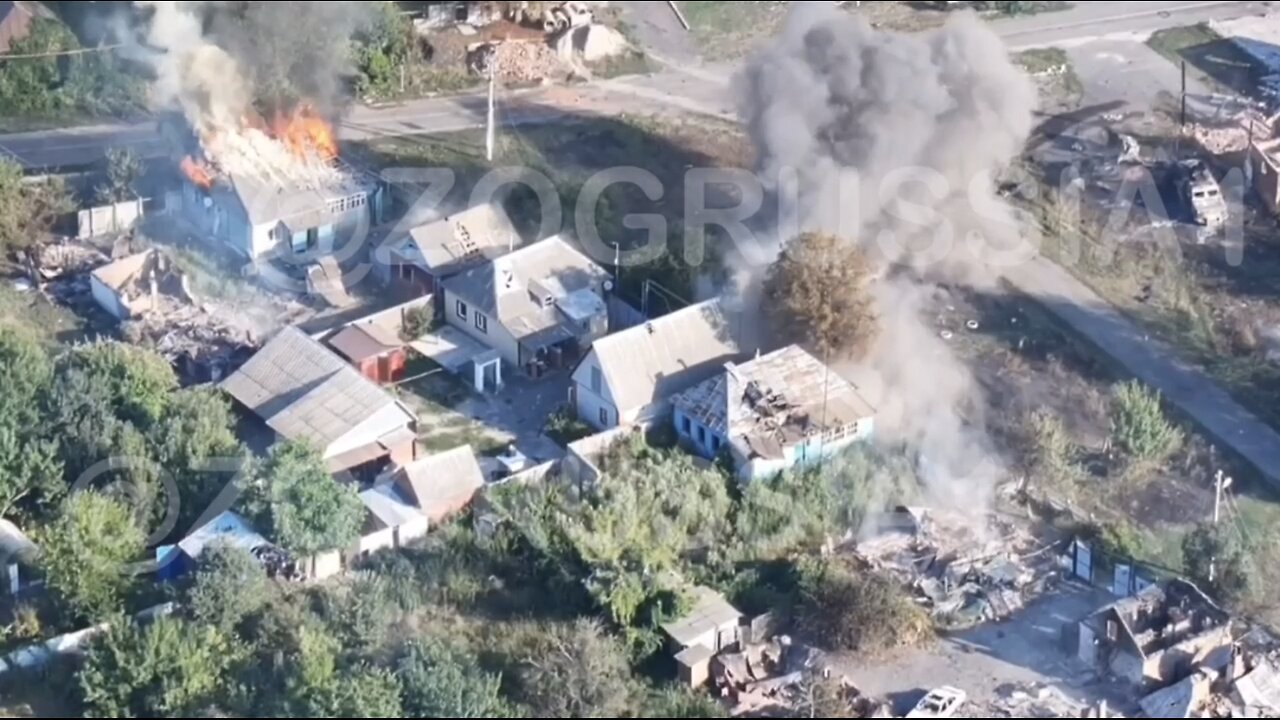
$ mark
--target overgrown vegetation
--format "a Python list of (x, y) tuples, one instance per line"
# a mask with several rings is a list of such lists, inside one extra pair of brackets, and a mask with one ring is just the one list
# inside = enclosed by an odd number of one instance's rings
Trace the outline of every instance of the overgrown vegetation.
[(1255, 571), (1240, 541), (1238, 530), (1229, 524), (1221, 525), (1203, 523), (1185, 537), (1183, 544), (1183, 561), (1188, 575), (1210, 594), (1227, 601), (1237, 602), (1247, 597)]
[(94, 50), (73, 54), (57, 54), (84, 49), (68, 27), (58, 20), (38, 16), (32, 23), (30, 34), (11, 43), (8, 54), (13, 58), (0, 58), (0, 123), (11, 125), (14, 120), (32, 121), (51, 120), (65, 121), (69, 117), (86, 117), (125, 116), (139, 112), (145, 107), (146, 86), (144, 77), (111, 50)]
[(401, 339), (407, 342), (413, 341), (422, 337), (432, 329), (435, 321), (433, 312), (429, 306), (418, 306), (405, 311), (401, 332)]
[(110, 148), (106, 154), (106, 177), (104, 182), (95, 189), (95, 198), (97, 202), (104, 205), (137, 199), (137, 183), (144, 171), (141, 159), (133, 150), (126, 148)]
[(564, 406), (557, 409), (553, 414), (548, 417), (544, 432), (551, 439), (563, 446), (590, 436), (595, 432), (591, 427), (579, 418), (573, 408), (569, 406)]
[(15, 254), (28, 250), (44, 242), (57, 219), (74, 208), (71, 196), (61, 179), (53, 178), (31, 182), (25, 182), (21, 166), (0, 156), (0, 266), (16, 258)]
[(835, 562), (809, 561), (801, 565), (800, 581), (802, 601), (797, 618), (799, 626), (814, 642), (828, 650), (873, 655), (899, 648), (917, 646), (933, 637), (932, 619), (903, 589), (899, 583), (885, 576), (851, 571)]

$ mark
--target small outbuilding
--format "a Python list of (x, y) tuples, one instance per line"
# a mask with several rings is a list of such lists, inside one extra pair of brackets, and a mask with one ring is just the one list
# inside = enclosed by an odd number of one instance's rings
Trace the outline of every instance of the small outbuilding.
[(743, 614), (726, 600), (720, 593), (705, 587), (695, 587), (692, 592), (694, 602), (690, 611), (679, 619), (662, 625), (662, 629), (669, 639), (678, 664), (681, 681), (695, 688), (706, 683), (710, 676), (711, 659), (720, 652), (736, 649), (740, 641), (740, 627)]

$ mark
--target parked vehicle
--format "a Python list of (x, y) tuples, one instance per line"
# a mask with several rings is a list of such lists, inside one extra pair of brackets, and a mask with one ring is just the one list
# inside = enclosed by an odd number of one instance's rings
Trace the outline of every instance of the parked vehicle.
[(967, 694), (962, 690), (956, 688), (944, 686), (930, 691), (920, 700), (912, 711), (907, 714), (907, 718), (953, 718), (967, 700)]

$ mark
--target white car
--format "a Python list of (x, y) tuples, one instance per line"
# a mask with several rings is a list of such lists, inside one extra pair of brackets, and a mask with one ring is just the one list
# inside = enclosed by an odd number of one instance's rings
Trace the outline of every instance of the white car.
[(931, 691), (920, 700), (912, 711), (907, 714), (907, 718), (943, 718), (954, 717), (960, 708), (967, 700), (967, 694), (962, 690), (951, 687), (941, 687)]

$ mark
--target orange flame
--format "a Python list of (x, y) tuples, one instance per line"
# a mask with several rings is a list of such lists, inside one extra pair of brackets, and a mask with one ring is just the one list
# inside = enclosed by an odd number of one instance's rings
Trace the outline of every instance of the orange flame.
[(188, 179), (197, 186), (205, 190), (211, 189), (214, 183), (214, 177), (210, 168), (205, 164), (188, 155), (181, 160), (180, 165), (180, 169)]
[(333, 127), (310, 104), (301, 104), (290, 113), (277, 112), (271, 121), (269, 130), (271, 135), (285, 144), (294, 155), (300, 157), (317, 157), (326, 162), (332, 162), (338, 155), (338, 145)]

